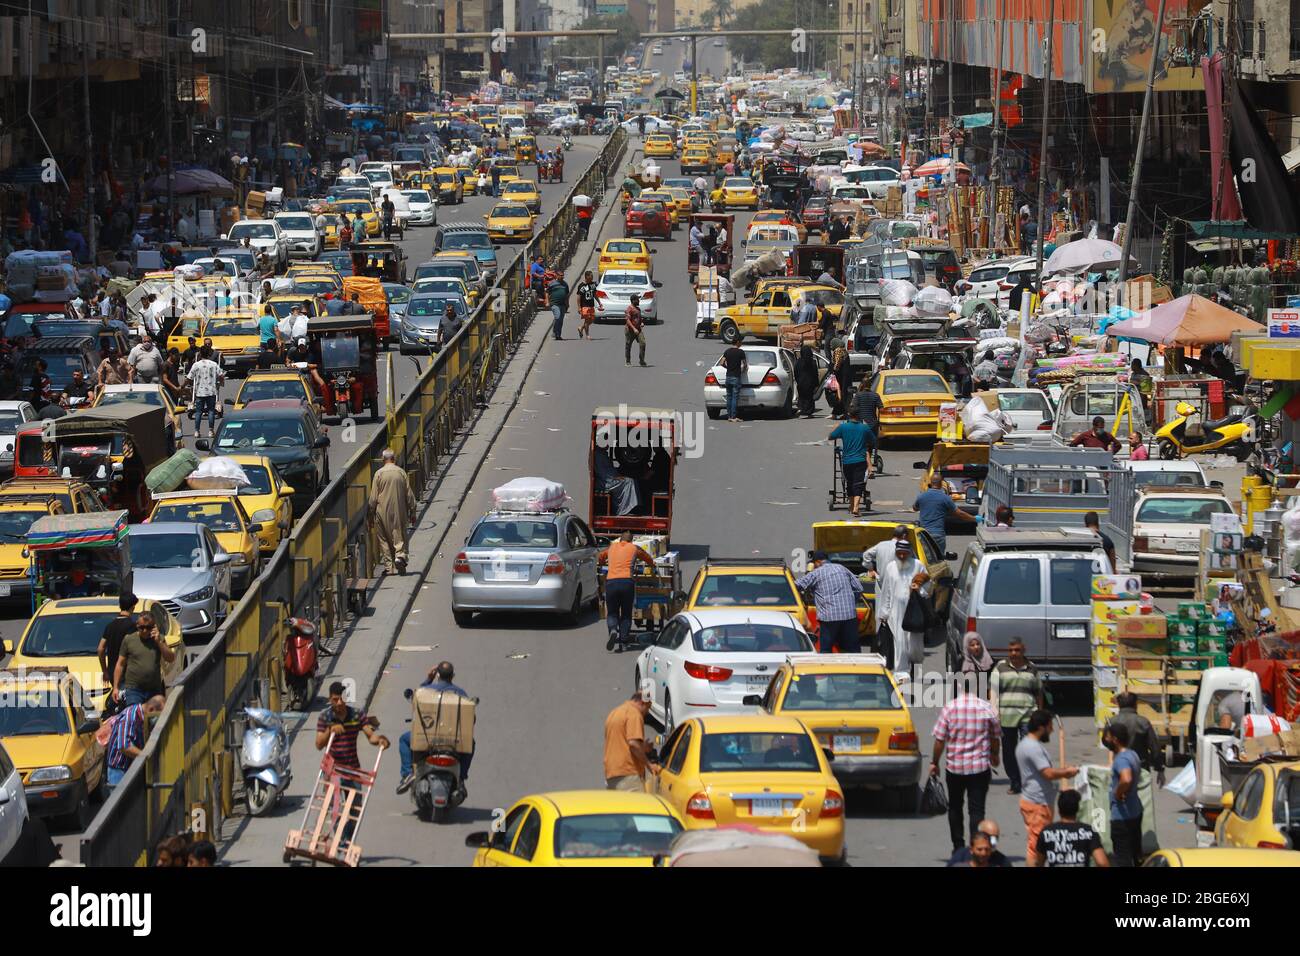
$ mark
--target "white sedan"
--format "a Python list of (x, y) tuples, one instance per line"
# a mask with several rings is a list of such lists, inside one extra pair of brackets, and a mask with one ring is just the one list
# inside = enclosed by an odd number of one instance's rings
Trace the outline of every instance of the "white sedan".
[[(794, 415), (796, 392), (794, 377), (794, 364), (797, 356), (792, 350), (774, 346), (744, 346), (743, 350), (748, 364), (738, 397), (738, 410), (776, 411), (786, 416)], [(706, 411), (710, 419), (719, 419), (726, 414), (727, 401), (725, 382), (727, 372), (720, 356), (714, 366), (706, 373), (704, 391)], [(829, 363), (822, 352), (814, 349), (814, 357), (818, 367), (818, 386), (813, 399), (821, 397)]]
[[(674, 128), (672, 124), (659, 118), (645, 113), (645, 130), (646, 134), (655, 133), (663, 133), (674, 134)], [(640, 134), (639, 117), (634, 117), (621, 123), (622, 128), (630, 134)]]
[(745, 696), (764, 693), (773, 675), (789, 654), (814, 651), (812, 641), (802, 626), (788, 612), (760, 610), (750, 607), (701, 609), (678, 614), (661, 629), (654, 644), (638, 655), (634, 687), (649, 679), (653, 685), (651, 712), (667, 735), (679, 721), (694, 717), (754, 713), (754, 708), (743, 704)]
[(640, 296), (639, 305), (644, 322), (653, 323), (658, 321), (656, 292), (657, 286), (643, 270), (611, 269), (604, 273), (599, 282), (596, 293), (596, 320), (622, 320), (633, 294)]
[(428, 190), (420, 189), (411, 189), (409, 190), (402, 190), (402, 194), (408, 201), (410, 213), (407, 223), (412, 226), (436, 225), (436, 203)]

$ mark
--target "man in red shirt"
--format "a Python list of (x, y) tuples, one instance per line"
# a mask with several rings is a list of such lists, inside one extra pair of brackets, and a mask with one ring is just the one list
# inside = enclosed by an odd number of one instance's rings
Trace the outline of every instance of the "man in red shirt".
[(1120, 444), (1116, 438), (1104, 430), (1104, 420), (1101, 416), (1097, 416), (1092, 419), (1092, 426), (1090, 430), (1079, 433), (1071, 441), (1069, 445), (1103, 449), (1115, 454), (1120, 451)]
[(641, 312), (639, 308), (639, 296), (634, 294), (630, 298), (630, 303), (625, 312), (625, 364), (630, 366), (632, 346), (634, 342), (639, 343), (639, 363), (643, 368), (647, 364), (645, 360), (646, 342), (643, 331), (643, 321)]

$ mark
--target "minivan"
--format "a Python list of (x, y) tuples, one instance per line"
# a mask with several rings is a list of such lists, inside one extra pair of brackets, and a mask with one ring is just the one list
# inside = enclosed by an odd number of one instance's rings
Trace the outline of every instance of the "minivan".
[(967, 548), (953, 593), (947, 622), (947, 668), (956, 672), (962, 664), (964, 634), (977, 630), (993, 657), (1003, 657), (1012, 638), (1018, 638), (1045, 681), (1091, 681), (1091, 576), (1112, 573), (1100, 536), (1085, 529), (1021, 529), (980, 527), (973, 543)]
[(99, 361), (99, 347), (97, 338), (87, 335), (46, 336), (28, 343), (21, 353), (17, 371), (18, 381), (25, 387), (30, 382), (38, 360), (44, 360), (47, 364), (47, 374), (53, 391), (62, 392), (72, 381), (74, 371), (81, 371), (86, 382), (93, 386), (97, 381), (97, 368)]

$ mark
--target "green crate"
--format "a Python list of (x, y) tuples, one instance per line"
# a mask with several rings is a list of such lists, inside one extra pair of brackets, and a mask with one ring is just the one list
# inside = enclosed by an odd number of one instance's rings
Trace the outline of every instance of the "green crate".
[(1173, 656), (1196, 655), (1199, 651), (1198, 638), (1194, 635), (1189, 636), (1171, 636), (1169, 639), (1169, 652)]
[(1189, 637), (1194, 640), (1198, 636), (1199, 624), (1198, 620), (1179, 617), (1172, 617), (1167, 619), (1167, 631), (1172, 645), (1174, 639), (1180, 637)]
[(1209, 612), (1207, 607), (1204, 603), (1194, 602), (1179, 602), (1177, 616), (1181, 618), (1199, 621), (1209, 617)]
[(1210, 619), (1200, 621), (1198, 628), (1198, 635), (1203, 638), (1207, 637), (1226, 638), (1228, 627), (1221, 621)]

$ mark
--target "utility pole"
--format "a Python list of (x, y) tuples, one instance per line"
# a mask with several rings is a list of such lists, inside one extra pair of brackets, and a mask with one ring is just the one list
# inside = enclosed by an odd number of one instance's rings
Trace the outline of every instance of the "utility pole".
[(1006, 0), (1002, 0), (1002, 10), (998, 18), (999, 22), (998, 44), (992, 94), (991, 147), (989, 174), (988, 207), (987, 212), (990, 240), (994, 235), (997, 187), (1000, 178), (998, 173), (999, 143), (998, 139), (1001, 115), (1001, 91), (1003, 56), (1003, 49), (1005, 42), (1006, 18)]
[(900, 139), (900, 159), (906, 164), (906, 151), (908, 147), (908, 136), (910, 129), (907, 109), (908, 91), (906, 19), (907, 12), (906, 8), (907, 0), (900, 0), (901, 37), (899, 51), (900, 74), (901, 110)]
[(1036, 285), (1040, 301), (1042, 296), (1042, 276), (1045, 227), (1044, 223), (1047, 164), (1048, 120), (1050, 109), (1050, 85), (1053, 62), (1055, 16), (1055, 0), (1049, 0), (1049, 15), (1044, 74), (1040, 145), (1037, 222), (1036, 265)]
[(597, 37), (597, 79), (595, 92), (597, 99), (597, 105), (603, 105), (605, 101), (605, 82), (604, 78), (605, 74), (604, 68), (605, 52), (605, 37), (602, 35)]
[(160, 26), (162, 37), (162, 47), (164, 74), (164, 82), (163, 86), (166, 134), (165, 138), (167, 165), (167, 224), (166, 233), (170, 237), (174, 221), (174, 193), (175, 161), (173, 149), (173, 124), (172, 115), (175, 86), (171, 73), (170, 57), (171, 39), (171, 6), (169, 1), (164, 3)]
[(83, 41), (83, 87), (86, 155), (84, 167), (84, 193), (86, 213), (86, 234), (92, 264), (97, 263), (97, 232), (94, 221), (94, 149), (89, 80), (89, 43)]
[[(926, 63), (924, 131), (927, 152), (930, 148), (931, 124), (931, 97), (933, 86), (932, 65), (933, 61), (931, 46), (932, 31), (927, 20), (925, 24), (925, 53)], [(921, 25), (918, 21), (918, 38)]]
[(956, 115), (954, 103), (953, 82), (953, 75), (955, 71), (955, 29), (956, 21), (954, 4), (946, 3), (945, 9), (948, 26), (946, 47), (947, 73), (947, 97), (950, 127), (953, 123)]
[(273, 20), (273, 31), (274, 48), (271, 55), (274, 71), (274, 128), (271, 145), (272, 149), (271, 170), (272, 181), (269, 186), (274, 187), (279, 172), (279, 145), (281, 137), (281, 102), (280, 79), (280, 21), (278, 4), (271, 4)]
[(1159, 39), (1162, 34), (1167, 0), (1159, 0), (1155, 32), (1156, 42), (1153, 49), (1149, 68), (1132, 174), (1119, 269), (1118, 295), (1120, 304), (1125, 305), (1129, 257), (1135, 231), (1138, 197), (1145, 147), (1159, 57)]
[[(1221, 216), (1224, 199), (1223, 191), (1231, 179), (1230, 135), (1231, 119), (1230, 107), (1237, 74), (1236, 54), (1237, 46), (1237, 0), (1228, 0), (1224, 30), (1226, 50), (1222, 70), (1222, 138), (1221, 147), (1222, 165), (1216, 173), (1213, 191), (1214, 202), (1211, 213), (1213, 219)], [(1126, 233), (1132, 230), (1132, 223), (1126, 223)]]
[(890, 83), (891, 74), (886, 63), (888, 50), (885, 41), (885, 20), (888, 14), (888, 7), (891, 0), (879, 0), (876, 8), (875, 27), (876, 36), (875, 55), (878, 107), (878, 134), (880, 144), (887, 149), (890, 140), (888, 136), (888, 119), (886, 106)]

